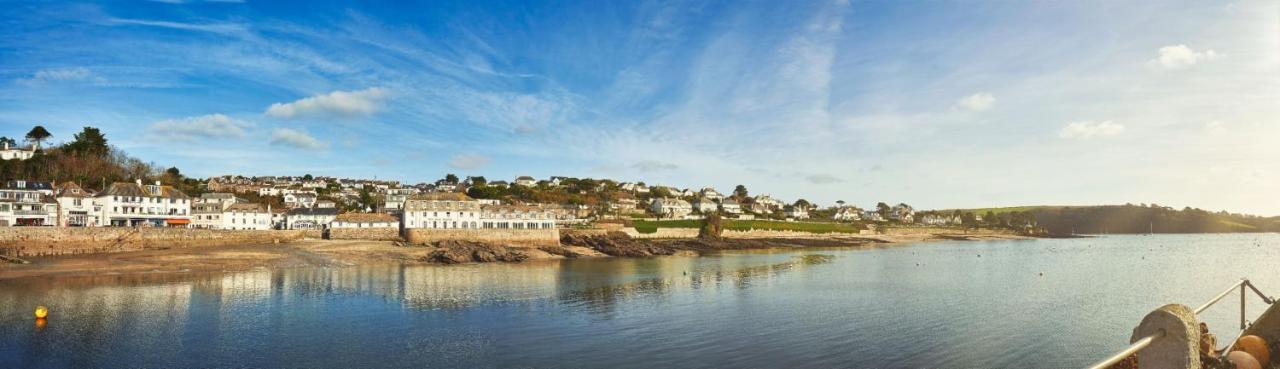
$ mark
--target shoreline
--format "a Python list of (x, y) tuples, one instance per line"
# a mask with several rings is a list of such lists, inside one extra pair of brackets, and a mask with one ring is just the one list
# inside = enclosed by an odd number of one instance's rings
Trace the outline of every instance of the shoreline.
[(26, 259), (30, 264), (0, 263), (0, 281), (45, 277), (84, 277), (196, 273), (223, 273), (253, 270), (307, 267), (346, 267), (373, 264), (428, 265), (488, 262), (516, 262), (578, 258), (645, 257), (673, 255), (696, 256), (710, 252), (757, 249), (800, 249), (812, 247), (844, 247), (855, 248), (893, 246), (935, 241), (1027, 240), (1036, 237), (993, 234), (945, 234), (931, 233), (904, 235), (862, 235), (852, 236), (817, 234), (807, 237), (702, 240), (698, 239), (635, 239), (604, 236), (563, 237), (561, 244), (536, 247), (520, 247), (460, 241), (441, 242), (431, 246), (409, 246), (396, 241), (306, 239), (287, 243), (263, 243), (239, 245), (149, 249), (137, 251), (32, 257)]

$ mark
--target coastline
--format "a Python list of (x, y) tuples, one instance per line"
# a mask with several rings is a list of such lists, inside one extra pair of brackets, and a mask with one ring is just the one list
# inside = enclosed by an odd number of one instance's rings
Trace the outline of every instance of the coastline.
[(920, 233), (922, 234), (859, 235), (814, 234), (804, 237), (705, 240), (701, 239), (652, 239), (638, 240), (619, 235), (599, 236), (565, 236), (560, 244), (537, 247), (521, 247), (461, 241), (440, 242), (430, 246), (412, 246), (396, 241), (306, 239), (285, 243), (262, 243), (239, 245), (149, 249), (136, 251), (34, 257), (25, 259), (30, 264), (0, 263), (0, 281), (42, 277), (80, 277), (178, 273), (234, 272), (250, 270), (307, 267), (345, 267), (369, 264), (434, 265), (485, 262), (514, 262), (576, 258), (619, 257), (645, 257), (671, 255), (697, 256), (707, 252), (755, 249), (792, 249), (812, 247), (849, 247), (853, 248), (893, 246), (935, 241), (1025, 240), (1034, 237), (1000, 234)]

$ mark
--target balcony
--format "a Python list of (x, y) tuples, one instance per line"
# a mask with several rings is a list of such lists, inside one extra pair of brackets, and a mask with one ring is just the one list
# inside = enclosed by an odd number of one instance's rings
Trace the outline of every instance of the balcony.
[(47, 216), (52, 215), (48, 212), (43, 210), (15, 210), (13, 214), (20, 216)]

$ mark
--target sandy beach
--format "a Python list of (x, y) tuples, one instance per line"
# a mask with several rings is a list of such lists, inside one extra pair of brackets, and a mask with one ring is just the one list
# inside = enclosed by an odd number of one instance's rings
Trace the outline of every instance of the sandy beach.
[[(503, 261), (522, 261), (586, 257), (684, 255), (720, 250), (816, 247), (875, 247), (944, 240), (994, 240), (1025, 239), (1029, 237), (992, 234), (931, 234), (846, 236), (816, 234), (812, 237), (718, 240), (712, 241), (691, 239), (647, 240), (642, 241), (623, 239), (619, 242), (608, 242), (606, 247), (569, 243), (546, 247), (525, 247), (481, 246), (481, 252), (475, 252), (476, 243), (460, 243), (431, 246), (406, 246), (392, 241), (326, 240), (309, 239), (291, 243), (179, 248), (28, 258), (28, 264), (0, 263), (0, 280), (48, 276), (82, 276), (157, 273), (233, 272), (262, 268), (339, 267), (380, 263), (405, 264), (446, 264), (462, 262)], [(510, 259), (473, 256), (486, 252), (516, 256)]]

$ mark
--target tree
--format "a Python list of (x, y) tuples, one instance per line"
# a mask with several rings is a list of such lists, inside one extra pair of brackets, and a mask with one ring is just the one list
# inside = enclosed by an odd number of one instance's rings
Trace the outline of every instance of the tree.
[(179, 169), (175, 167), (171, 167), (167, 169), (166, 168), (165, 174), (176, 179), (182, 178), (181, 177), (181, 173)]
[(847, 203), (843, 200), (837, 200), (836, 202), (839, 208), (840, 207), (845, 207), (843, 206)]
[(106, 155), (110, 149), (104, 136), (99, 129), (92, 127), (84, 127), (80, 133), (74, 134), (74, 141), (65, 145), (64, 149), (73, 154), (85, 155), (101, 157)]
[(25, 137), (25, 139), (38, 145), (53, 135), (49, 132), (42, 126), (37, 125), (30, 130)]
[(306, 181), (310, 181), (314, 179), (314, 177), (310, 174), (305, 174), (302, 179)]
[(750, 196), (747, 189), (744, 185), (738, 184), (733, 191), (733, 196), (738, 199), (744, 199)]
[(445, 182), (448, 183), (453, 184), (457, 184), (459, 180), (458, 176), (454, 174), (450, 173), (445, 176)]
[(0, 145), (8, 144), (8, 146), (12, 147), (17, 146), (17, 142), (13, 138), (5, 137), (0, 137)]
[(472, 186), (483, 186), (487, 184), (487, 179), (483, 176), (473, 176), (468, 178), (469, 181)]
[(797, 199), (793, 205), (798, 208), (808, 209), (813, 205), (808, 201), (804, 199)]
[(880, 216), (885, 218), (889, 218), (889, 213), (891, 210), (890, 206), (883, 202), (879, 202), (876, 206), (877, 212)]

